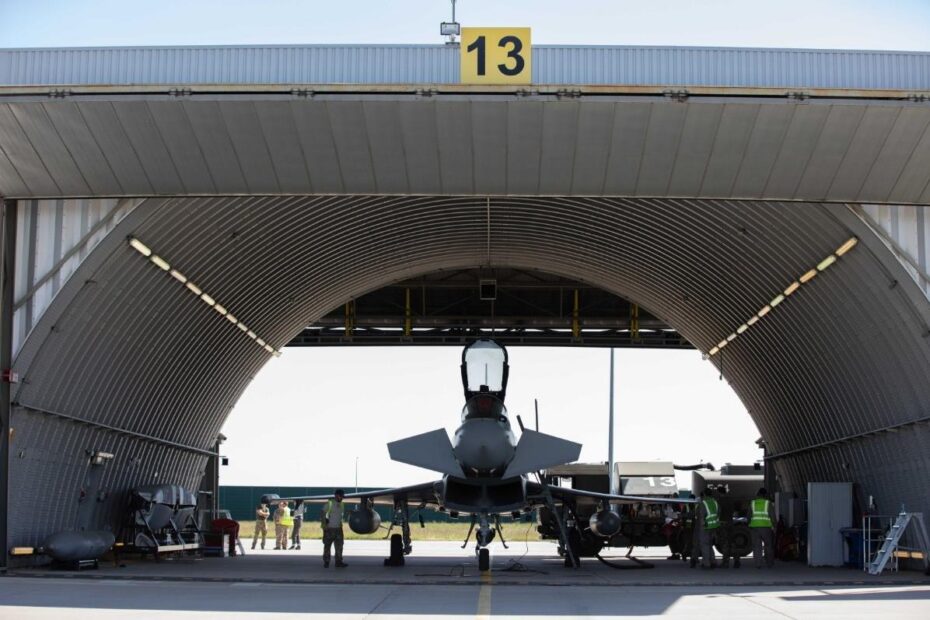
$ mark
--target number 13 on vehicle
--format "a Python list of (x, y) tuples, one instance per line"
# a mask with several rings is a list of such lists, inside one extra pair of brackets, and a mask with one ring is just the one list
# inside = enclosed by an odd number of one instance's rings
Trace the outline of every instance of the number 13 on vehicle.
[(460, 55), (461, 82), (468, 84), (530, 84), (532, 75), (532, 61), (530, 28), (462, 28)]

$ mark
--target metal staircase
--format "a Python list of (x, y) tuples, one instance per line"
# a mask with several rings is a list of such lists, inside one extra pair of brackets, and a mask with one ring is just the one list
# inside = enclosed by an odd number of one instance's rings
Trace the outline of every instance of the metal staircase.
[[(888, 530), (880, 547), (873, 558), (868, 563), (868, 574), (875, 575), (881, 574), (890, 560), (898, 557), (897, 550), (905, 548), (900, 544), (909, 524), (916, 538), (918, 549), (905, 549), (908, 551), (920, 551), (920, 557), (923, 562), (925, 570), (930, 566), (930, 559), (927, 554), (930, 550), (930, 544), (924, 522), (922, 513), (905, 512), (903, 505), (902, 510)], [(909, 553), (907, 557), (915, 557)]]

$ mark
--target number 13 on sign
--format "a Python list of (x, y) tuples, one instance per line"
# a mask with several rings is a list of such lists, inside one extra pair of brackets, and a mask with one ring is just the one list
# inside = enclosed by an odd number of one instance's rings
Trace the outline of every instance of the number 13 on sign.
[(530, 84), (532, 74), (530, 28), (462, 28), (460, 54), (461, 82), (469, 84)]

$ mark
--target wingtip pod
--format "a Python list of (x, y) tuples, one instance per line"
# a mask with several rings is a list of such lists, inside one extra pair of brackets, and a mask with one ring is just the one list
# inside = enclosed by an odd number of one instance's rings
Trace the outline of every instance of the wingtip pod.
[(436, 430), (391, 442), (387, 444), (389, 455), (392, 460), (459, 477), (465, 476), (461, 466), (455, 458), (452, 445), (444, 428)]
[(554, 466), (577, 461), (580, 456), (582, 445), (565, 439), (530, 430), (524, 430), (517, 445), (514, 457), (503, 474), (503, 478), (515, 477)]

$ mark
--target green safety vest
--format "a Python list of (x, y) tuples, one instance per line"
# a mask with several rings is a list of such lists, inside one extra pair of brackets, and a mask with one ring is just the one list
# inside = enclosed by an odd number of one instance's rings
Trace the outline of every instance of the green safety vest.
[[(326, 503), (321, 514), (322, 519), (324, 528), (328, 526), (329, 517), (336, 504), (335, 500), (331, 499), (326, 502)], [(343, 506), (345, 505), (343, 501)], [(344, 507), (343, 510), (344, 513)]]
[(771, 528), (773, 524), (769, 514), (770, 501), (759, 497), (751, 502), (752, 513), (749, 527), (754, 528)]
[(282, 516), (280, 520), (280, 524), (284, 526), (288, 526), (289, 527), (293, 525), (293, 519), (291, 516), (290, 510), (287, 506), (283, 508), (277, 508), (283, 511)]
[(704, 530), (717, 529), (720, 525), (718, 511), (718, 505), (716, 501), (710, 497), (702, 501), (706, 513), (704, 523)]

